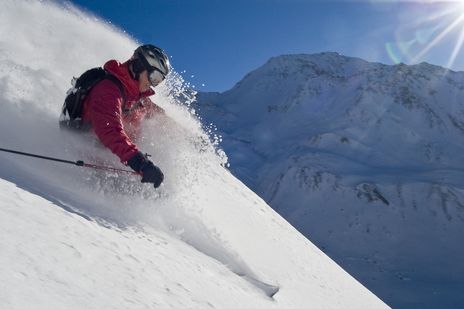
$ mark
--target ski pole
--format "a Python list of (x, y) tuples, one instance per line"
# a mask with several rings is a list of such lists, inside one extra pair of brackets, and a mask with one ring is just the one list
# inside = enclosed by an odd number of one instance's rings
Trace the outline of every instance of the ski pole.
[(66, 160), (52, 157), (45, 156), (29, 153), (8, 149), (0, 148), (0, 151), (16, 154), (26, 156), (52, 161), (58, 162), (75, 165), (81, 167), (85, 167), (103, 170), (117, 172), (123, 172), (132, 174), (139, 175), (137, 172), (128, 170), (120, 169), (112, 167), (98, 165), (86, 163), (85, 162), (81, 160), (75, 161)]

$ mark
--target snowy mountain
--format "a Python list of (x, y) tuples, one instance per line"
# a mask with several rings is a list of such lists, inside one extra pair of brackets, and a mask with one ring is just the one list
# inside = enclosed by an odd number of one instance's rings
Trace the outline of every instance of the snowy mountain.
[(403, 64), (391, 66), (346, 57), (333, 52), (311, 55), (288, 55), (272, 58), (266, 64), (247, 75), (229, 91), (222, 93), (199, 93), (197, 106), (204, 123), (214, 123), (223, 139), (222, 146), (228, 155), (231, 171), (300, 231), (360, 281), (395, 308), (455, 308), (464, 306), (464, 265), (464, 250), (461, 245), (464, 239), (464, 73), (451, 71), (425, 63), (409, 66)]
[[(138, 177), (89, 169), (0, 152), (0, 308), (303, 308), (387, 308), (385, 304), (348, 274), (297, 231), (225, 168), (228, 157), (214, 145), (186, 104), (194, 97), (174, 73), (153, 98), (166, 110), (167, 116), (159, 116), (146, 122), (138, 144), (164, 170), (165, 182), (159, 190), (139, 182)], [(91, 133), (76, 134), (58, 129), (58, 116), (71, 77), (112, 58), (126, 60), (138, 44), (119, 31), (72, 7), (63, 7), (53, 2), (31, 1), (3, 1), (0, 13), (0, 147), (66, 159), (125, 168), (106, 148), (102, 147)]]

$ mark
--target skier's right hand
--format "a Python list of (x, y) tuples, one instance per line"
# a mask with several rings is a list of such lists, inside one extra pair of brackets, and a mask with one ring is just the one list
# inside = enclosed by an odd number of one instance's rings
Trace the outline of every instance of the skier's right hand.
[(145, 164), (142, 168), (141, 171), (142, 175), (142, 179), (141, 182), (144, 183), (153, 183), (155, 188), (157, 188), (160, 186), (164, 179), (164, 175), (160, 169), (160, 168), (156, 166), (149, 160), (147, 160)]
[(157, 188), (160, 186), (164, 179), (164, 175), (159, 167), (155, 166), (152, 161), (148, 159), (148, 155), (144, 155), (143, 153), (139, 152), (126, 162), (133, 170), (142, 175), (141, 183), (153, 183), (154, 187)]

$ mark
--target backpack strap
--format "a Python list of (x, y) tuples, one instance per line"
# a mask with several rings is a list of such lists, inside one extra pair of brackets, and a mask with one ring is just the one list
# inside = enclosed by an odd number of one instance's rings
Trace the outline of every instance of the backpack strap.
[(103, 79), (107, 79), (113, 82), (118, 88), (122, 96), (123, 102), (122, 110), (125, 111), (126, 109), (126, 101), (127, 99), (125, 91), (121, 81), (115, 76), (107, 71), (105, 70), (106, 75), (105, 76)]
[(106, 74), (104, 78), (102, 79), (106, 79), (110, 80), (117, 85), (119, 89), (122, 96), (123, 100), (122, 112), (126, 115), (139, 108), (143, 106), (143, 105), (140, 101), (135, 104), (131, 108), (127, 108), (126, 105), (127, 98), (122, 84), (120, 80), (117, 77), (105, 70)]

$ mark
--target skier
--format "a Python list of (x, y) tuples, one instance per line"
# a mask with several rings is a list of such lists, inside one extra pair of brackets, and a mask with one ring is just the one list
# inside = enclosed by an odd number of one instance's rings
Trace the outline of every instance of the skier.
[(108, 148), (120, 158), (121, 162), (128, 165), (136, 172), (141, 174), (143, 183), (152, 183), (156, 189), (163, 182), (164, 176), (161, 170), (139, 150), (133, 140), (138, 136), (141, 122), (144, 118), (148, 118), (158, 113), (164, 113), (164, 110), (152, 102), (149, 97), (155, 93), (151, 87), (155, 87), (163, 81), (170, 70), (169, 58), (163, 50), (148, 43), (137, 48), (131, 58), (124, 63), (120, 63), (115, 60), (110, 60), (104, 65), (104, 69), (119, 80), (122, 88), (109, 79), (103, 79), (95, 85), (83, 101), (82, 116), (82, 124), (92, 127), (102, 144)]

